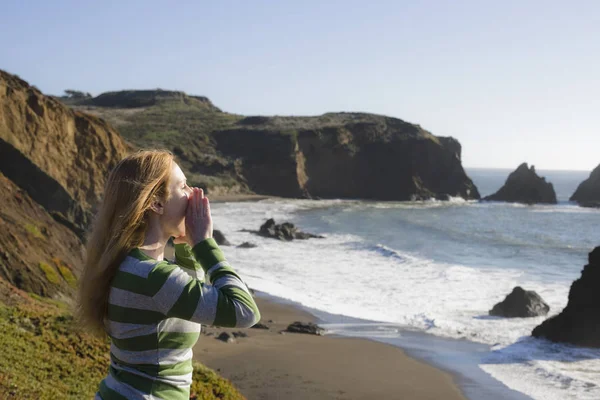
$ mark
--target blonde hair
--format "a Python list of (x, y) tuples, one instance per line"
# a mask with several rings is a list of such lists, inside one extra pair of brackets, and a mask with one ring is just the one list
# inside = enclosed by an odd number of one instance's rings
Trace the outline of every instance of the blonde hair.
[(155, 199), (165, 200), (169, 198), (169, 184), (171, 171), (174, 160), (172, 153), (162, 150), (141, 150), (122, 159), (109, 175), (105, 186), (104, 197), (96, 215), (92, 230), (87, 242), (84, 268), (79, 283), (78, 316), (87, 329), (101, 335), (105, 333), (104, 323), (107, 313), (110, 286), (119, 266), (131, 249), (142, 245), (145, 237), (150, 207)]

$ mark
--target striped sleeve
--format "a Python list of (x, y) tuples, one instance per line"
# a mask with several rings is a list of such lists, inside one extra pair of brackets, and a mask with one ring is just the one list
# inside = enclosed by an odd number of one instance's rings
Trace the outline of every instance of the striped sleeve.
[(191, 270), (200, 270), (201, 268), (200, 264), (196, 260), (193, 254), (192, 249), (190, 245), (185, 243), (181, 243), (179, 244), (175, 244), (175, 260), (176, 264)]
[(177, 265), (168, 263), (158, 263), (149, 274), (149, 285), (153, 294), (153, 299), (159, 311), (168, 317), (179, 318), (199, 323), (224, 327), (251, 327), (260, 320), (260, 312), (247, 287), (225, 259), (223, 254), (214, 240), (210, 238), (199, 243), (192, 248), (192, 253), (206, 275), (206, 283), (192, 277)]

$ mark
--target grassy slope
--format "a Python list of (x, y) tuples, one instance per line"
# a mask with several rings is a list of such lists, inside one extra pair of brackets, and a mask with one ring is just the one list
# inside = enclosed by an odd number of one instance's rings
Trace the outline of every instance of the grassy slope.
[[(97, 338), (79, 330), (72, 315), (64, 304), (33, 295), (30, 299), (11, 306), (0, 303), (0, 348), (2, 352), (0, 359), (0, 399), (85, 399), (92, 398), (100, 381), (107, 372), (109, 361), (109, 340)], [(204, 366), (196, 363), (194, 372), (191, 399), (221, 399), (238, 400), (244, 398), (231, 383)]]
[(90, 105), (73, 106), (74, 108), (97, 115), (105, 119), (118, 130), (123, 137), (138, 148), (167, 148), (177, 155), (190, 183), (197, 186), (235, 188), (240, 192), (249, 192), (235, 177), (234, 167), (232, 162), (215, 151), (215, 145), (211, 135), (215, 131), (230, 127), (244, 117), (222, 112), (215, 108), (186, 95), (183, 99), (179, 98), (162, 100), (151, 106), (135, 108), (101, 107)]

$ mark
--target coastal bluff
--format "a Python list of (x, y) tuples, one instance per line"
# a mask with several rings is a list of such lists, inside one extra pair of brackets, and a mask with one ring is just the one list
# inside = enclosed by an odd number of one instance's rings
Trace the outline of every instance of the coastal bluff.
[(567, 305), (560, 314), (546, 320), (532, 331), (533, 337), (545, 338), (555, 342), (564, 342), (582, 346), (600, 348), (600, 292), (598, 288), (600, 281), (600, 247), (596, 247), (588, 256), (588, 263), (584, 268), (580, 278), (573, 282), (570, 288)]
[(596, 207), (600, 207), (600, 165), (598, 165), (591, 173), (589, 177), (579, 185), (574, 193), (570, 198), (570, 201), (576, 201), (580, 206)]
[(117, 129), (122, 136), (137, 147), (164, 147), (175, 153), (191, 184), (205, 188), (209, 194), (255, 194), (294, 198), (342, 198), (404, 201), (437, 198), (461, 197), (467, 199), (480, 199), (479, 192), (464, 170), (461, 161), (461, 145), (455, 138), (436, 136), (417, 125), (395, 118), (373, 114), (337, 112), (314, 116), (246, 116), (228, 113), (215, 106), (206, 97), (189, 95), (180, 92), (157, 90), (133, 90), (105, 93), (93, 98), (59, 98), (72, 107), (101, 117)]
[(228, 129), (220, 130), (214, 133), (217, 150), (237, 163), (239, 173), (251, 190), (257, 193), (288, 197), (327, 198), (345, 198), (406, 201), (436, 198), (461, 197), (467, 199), (480, 199), (479, 192), (462, 167), (460, 142), (453, 138), (435, 136), (418, 126), (395, 118), (361, 113), (333, 113), (315, 117), (246, 117)]
[(518, 168), (509, 175), (504, 185), (495, 193), (483, 199), (487, 201), (496, 201), (517, 203), (532, 204), (542, 203), (549, 204), (557, 204), (557, 199), (556, 194), (552, 183), (546, 181), (544, 177), (538, 176), (533, 165), (530, 168), (527, 163), (522, 163)]
[(22, 189), (36, 202), (42, 206), (58, 221), (68, 226), (81, 236), (91, 220), (91, 211), (101, 197), (107, 174), (127, 152), (129, 148), (117, 132), (102, 119), (71, 109), (52, 97), (43, 95), (38, 89), (16, 76), (0, 70), (0, 155), (0, 172)]
[(130, 148), (114, 129), (100, 118), (72, 110), (53, 98), (42, 94), (38, 89), (16, 76), (0, 70), (0, 181), (3, 189), (0, 197), (0, 278), (16, 288), (44, 297), (71, 297), (75, 294), (76, 280), (80, 273), (84, 254), (83, 238), (91, 223), (92, 213), (102, 195), (107, 174), (127, 152)]

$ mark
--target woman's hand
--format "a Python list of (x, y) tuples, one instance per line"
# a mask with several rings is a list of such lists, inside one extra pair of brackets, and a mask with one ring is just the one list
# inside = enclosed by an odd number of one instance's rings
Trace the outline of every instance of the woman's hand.
[(213, 232), (213, 227), (212, 218), (210, 210), (210, 206), (208, 198), (204, 196), (203, 190), (198, 188), (194, 187), (191, 194), (188, 199), (188, 203), (185, 220), (186, 228), (186, 235), (188, 242), (192, 246), (208, 238), (212, 238)]

